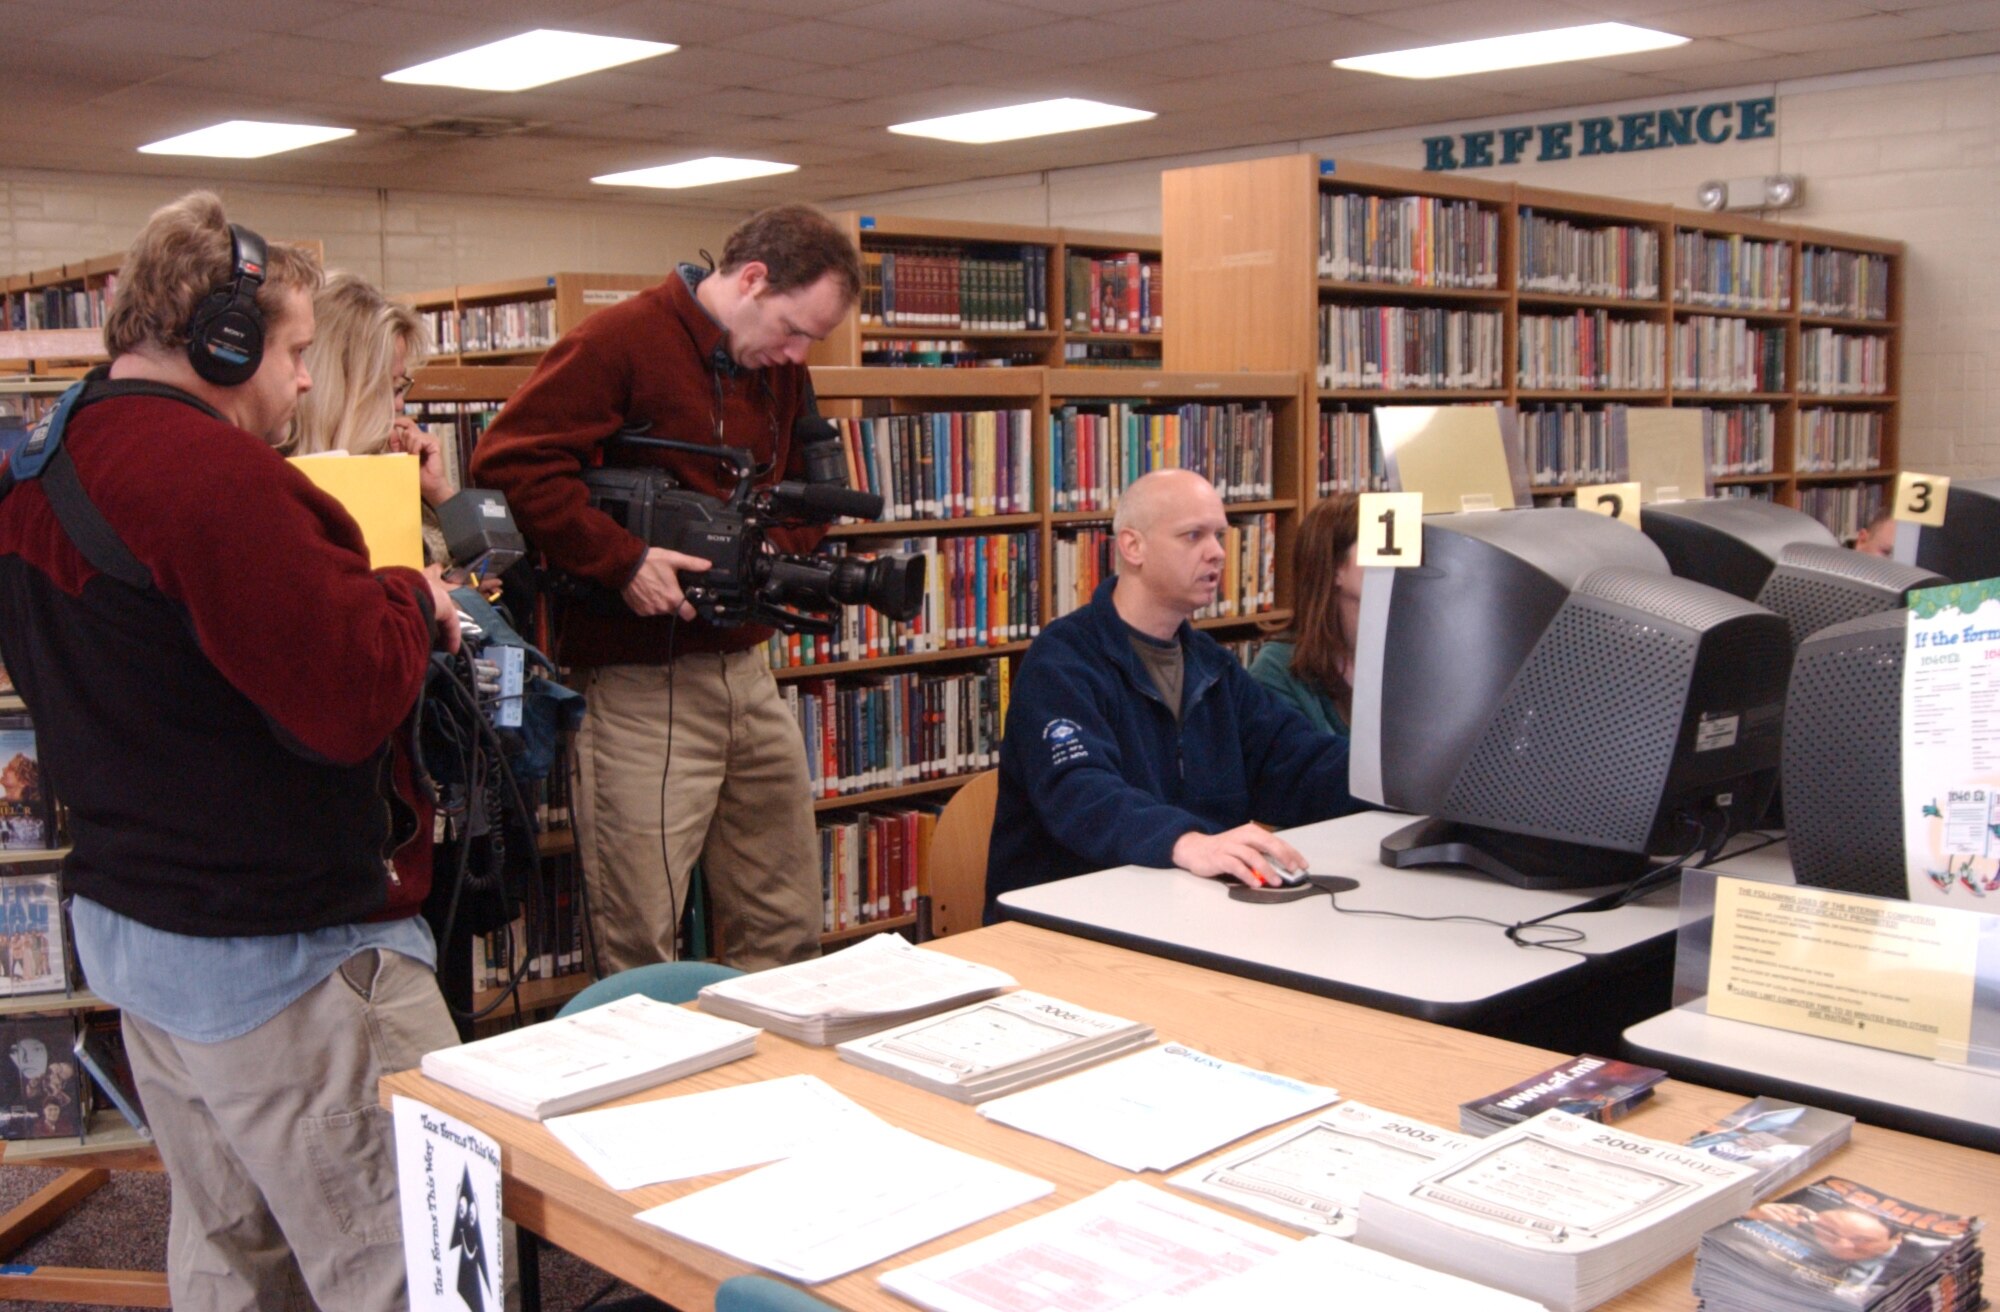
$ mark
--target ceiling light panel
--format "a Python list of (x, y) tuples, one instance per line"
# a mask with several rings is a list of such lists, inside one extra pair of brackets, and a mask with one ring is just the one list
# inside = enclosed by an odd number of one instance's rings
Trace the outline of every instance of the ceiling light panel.
[(1658, 50), (1687, 43), (1687, 37), (1621, 23), (1600, 23), (1333, 60), (1335, 68), (1413, 79), (1433, 79)]
[(233, 120), (138, 147), (140, 153), (228, 158), (259, 158), (355, 135), (351, 128), (291, 124), (245, 120)]
[(796, 171), (797, 164), (725, 157), (706, 157), (679, 163), (598, 176), (590, 181), (602, 185), (681, 189), (776, 175)]
[(547, 29), (538, 29), (384, 75), (383, 80), (400, 83), (447, 86), (498, 92), (520, 91), (670, 53), (678, 48), (673, 44)]
[(891, 125), (888, 130), (897, 134), (927, 137), (966, 144), (985, 144), (1132, 123), (1155, 118), (1154, 112), (1081, 99), (1062, 98)]

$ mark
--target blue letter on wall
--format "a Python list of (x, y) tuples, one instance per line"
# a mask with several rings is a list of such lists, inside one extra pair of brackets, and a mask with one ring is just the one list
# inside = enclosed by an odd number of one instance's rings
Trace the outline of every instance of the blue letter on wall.
[(1426, 154), (1425, 171), (1446, 171), (1458, 168), (1453, 151), (1454, 137), (1446, 136), (1424, 138), (1424, 143)]
[(1775, 108), (1774, 96), (1737, 101), (1738, 115), (1737, 140), (1745, 140), (1771, 137), (1774, 133), (1773, 115)]

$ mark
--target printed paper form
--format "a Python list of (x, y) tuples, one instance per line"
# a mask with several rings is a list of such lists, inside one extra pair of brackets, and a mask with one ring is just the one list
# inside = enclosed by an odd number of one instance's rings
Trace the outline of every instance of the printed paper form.
[[(935, 1312), (1116, 1312), (1151, 1296), (1181, 1296), (1266, 1263), (1300, 1242), (1136, 1181), (1122, 1181), (1075, 1203), (913, 1265), (887, 1272), (882, 1286)], [(1295, 1306), (1319, 1307), (1318, 1298)]]
[(990, 967), (914, 947), (894, 934), (881, 934), (833, 955), (787, 967), (738, 977), (704, 989), (783, 1016), (805, 1019), (817, 1016), (862, 1016), (898, 1013), (929, 1006), (938, 1001), (1016, 986), (1016, 980)]
[(893, 1128), (856, 1142), (813, 1150), (636, 1215), (638, 1220), (802, 1282), (817, 1283), (873, 1263), (984, 1218), (1052, 1193), (1048, 1182)]
[(1305, 1123), (1287, 1128), (1173, 1177), (1169, 1183), (1302, 1229), (1343, 1237), (1355, 1234), (1360, 1195), (1367, 1186), (1386, 1187), (1414, 1179), (1436, 1158), (1468, 1148), (1474, 1139), (1349, 1100)]
[(1324, 1237), (1304, 1240), (1240, 1275), (1204, 1285), (1188, 1293), (1151, 1297), (1131, 1306), (1128, 1312), (1259, 1312), (1282, 1309), (1344, 1309), (1360, 1312), (1394, 1309), (1398, 1312), (1546, 1312), (1540, 1303), (1424, 1267), (1386, 1254)]
[(844, 1142), (886, 1130), (888, 1125), (813, 1075), (800, 1075), (625, 1106), (556, 1117), (544, 1122), (549, 1130), (615, 1191), (773, 1162), (826, 1142)]
[(614, 1083), (635, 1074), (688, 1061), (757, 1036), (755, 1028), (634, 995), (569, 1017), (466, 1045), (436, 1050), (422, 1059), (424, 1073), (454, 1083), (442, 1070), (459, 1072), (485, 1086), (538, 1101)]
[(1337, 1090), (1230, 1063), (1175, 1043), (1152, 1049), (979, 1106), (982, 1116), (1070, 1146), (1130, 1171), (1168, 1170), (1251, 1132), (1328, 1105), (1338, 1098)]

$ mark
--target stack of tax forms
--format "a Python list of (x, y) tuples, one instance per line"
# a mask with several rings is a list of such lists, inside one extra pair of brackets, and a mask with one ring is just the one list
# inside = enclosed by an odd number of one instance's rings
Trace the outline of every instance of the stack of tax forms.
[(1540, 1302), (1557, 1312), (1577, 1312), (1600, 1304), (1693, 1250), (1705, 1231), (1743, 1210), (1753, 1198), (1758, 1174), (1754, 1168), (1553, 1110), (1440, 1159), (1411, 1180), (1393, 1187), (1372, 1185), (1363, 1192), (1356, 1243)]
[(969, 1104), (1013, 1092), (1150, 1044), (1154, 1038), (1152, 1026), (1079, 1007), (1038, 993), (1020, 990), (838, 1045), (840, 1059)]
[(1693, 1286), (1704, 1312), (1900, 1312), (1968, 1312), (1981, 1306), (1982, 1254), (1976, 1239), (1982, 1222), (1902, 1200), (1844, 1178), (1827, 1177), (1754, 1208), (1704, 1235), (1697, 1254)]
[(772, 1031), (799, 1042), (819, 1046), (835, 1044), (1015, 988), (1016, 980), (1001, 971), (941, 953), (915, 948), (895, 934), (880, 934), (832, 955), (710, 984), (699, 992), (701, 1010)]
[(423, 1055), (420, 1068), (426, 1076), (516, 1114), (538, 1120), (658, 1085), (752, 1054), (758, 1032), (755, 1028), (634, 995), (574, 1015)]

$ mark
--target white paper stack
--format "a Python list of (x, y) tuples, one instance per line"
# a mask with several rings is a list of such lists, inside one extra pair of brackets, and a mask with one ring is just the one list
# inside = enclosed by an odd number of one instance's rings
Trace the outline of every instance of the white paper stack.
[(1370, 1185), (1392, 1186), (1416, 1178), (1437, 1158), (1469, 1148), (1475, 1140), (1408, 1117), (1394, 1115), (1352, 1100), (1324, 1111), (1312, 1120), (1288, 1127), (1173, 1177), (1169, 1183), (1299, 1228), (1344, 1238), (1355, 1234), (1361, 1194)]
[(638, 1220), (808, 1284), (830, 1279), (1052, 1192), (1051, 1183), (892, 1128), (859, 1139), (815, 1149), (636, 1215)]
[(1396, 1188), (1373, 1186), (1364, 1191), (1356, 1240), (1362, 1245), (1542, 1302), (1558, 1312), (1579, 1312), (1605, 1301), (1694, 1249), (1704, 1231), (1737, 1214), (1754, 1196), (1757, 1171), (1700, 1152), (1552, 1110), (1440, 1160), (1413, 1181)]
[(980, 1105), (980, 1115), (1074, 1148), (1131, 1171), (1169, 1170), (1256, 1130), (1324, 1107), (1336, 1100), (1338, 1091), (1227, 1062), (1178, 1044), (1168, 1044)]
[(839, 1045), (842, 1060), (970, 1104), (1013, 1092), (1144, 1046), (1154, 1041), (1152, 1026), (1080, 1007), (1037, 993), (1017, 990), (942, 1015), (929, 1017)]
[(423, 1056), (421, 1066), (424, 1075), (517, 1114), (538, 1120), (676, 1079), (753, 1053), (757, 1029), (635, 995), (576, 1014)]
[(1201, 1285), (1192, 1291), (1155, 1295), (1126, 1306), (1124, 1312), (1254, 1312), (1281, 1309), (1396, 1309), (1411, 1312), (1545, 1312), (1538, 1303), (1327, 1237), (1305, 1239), (1239, 1275)]
[[(1083, 1199), (957, 1248), (882, 1275), (882, 1286), (934, 1312), (1016, 1312), (1066, 1308), (1113, 1312), (1153, 1295), (1184, 1295), (1270, 1261), (1301, 1242), (1129, 1179)], [(1318, 1299), (1298, 1306), (1324, 1306)]]
[(838, 1043), (1011, 989), (1017, 982), (1001, 971), (941, 953), (916, 948), (895, 934), (879, 934), (833, 955), (733, 978), (702, 988), (698, 1000), (703, 1011), (761, 1027), (803, 1043), (821, 1046)]

